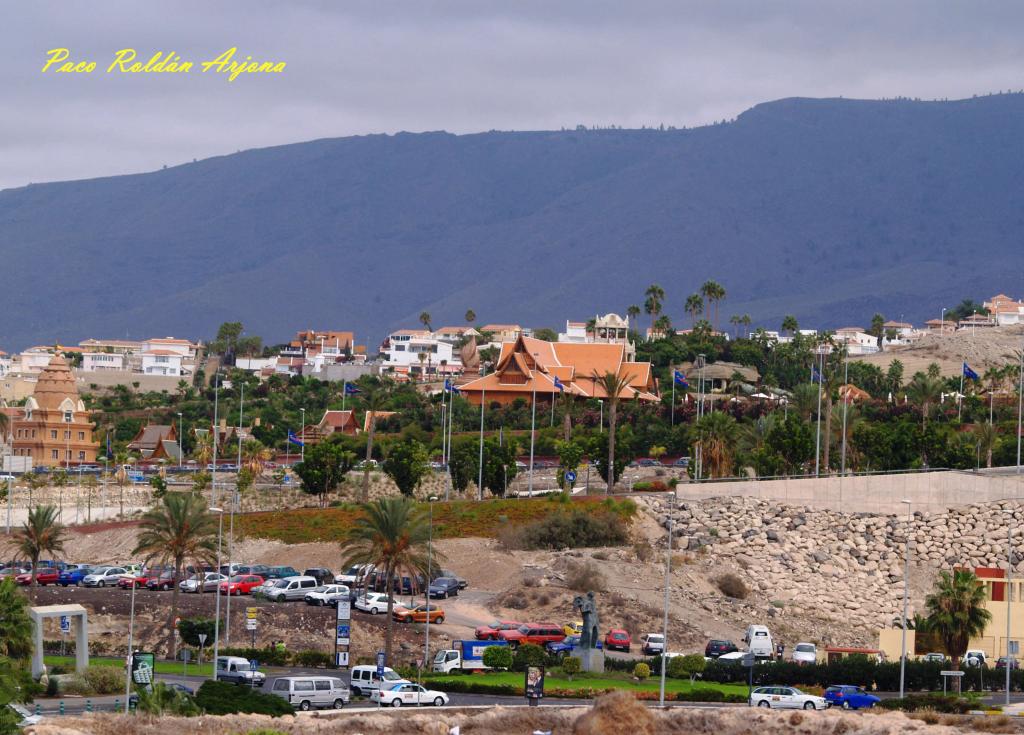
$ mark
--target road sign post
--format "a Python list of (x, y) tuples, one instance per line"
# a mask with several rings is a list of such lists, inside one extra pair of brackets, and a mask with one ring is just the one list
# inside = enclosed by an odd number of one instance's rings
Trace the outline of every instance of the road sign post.
[(378, 682), (378, 708), (380, 708), (382, 704), (381, 690), (383, 683), (383, 677), (386, 666), (386, 653), (383, 651), (378, 651), (376, 657), (376, 671)]
[(258, 670), (258, 662), (255, 658), (249, 661), (250, 665), (250, 671), (253, 674), (250, 678), (251, 689), (255, 690), (255, 683), (256, 679), (255, 674)]
[(959, 678), (964, 676), (965, 672), (957, 670), (944, 670), (939, 672), (943, 679), (943, 693), (945, 696), (947, 689), (947, 677)]
[(753, 653), (746, 653), (741, 660), (742, 666), (748, 668), (748, 706), (750, 705), (752, 693), (752, 688), (753, 668), (755, 665), (756, 661)]
[[(204, 646), (208, 636), (204, 633), (199, 633), (198, 637), (200, 644), (198, 652), (198, 664), (201, 668), (202, 662), (202, 650)], [(215, 676), (216, 679), (216, 673)]]
[(341, 669), (347, 669), (349, 665), (349, 654), (351, 643), (351, 600), (346, 596), (337, 599), (335, 637), (335, 667)]
[(252, 633), (252, 648), (256, 648), (256, 633), (258, 625), (257, 617), (259, 608), (255, 607), (246, 607), (246, 629)]

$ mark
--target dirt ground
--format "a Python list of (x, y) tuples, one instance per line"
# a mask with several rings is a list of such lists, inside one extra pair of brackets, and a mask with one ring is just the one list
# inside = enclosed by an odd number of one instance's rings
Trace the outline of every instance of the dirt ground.
[(1000, 367), (1014, 360), (1013, 351), (1021, 349), (1024, 327), (1019, 325), (1013, 327), (965, 329), (939, 334), (926, 334), (913, 345), (888, 347), (884, 352), (851, 358), (877, 365), (885, 371), (894, 359), (898, 359), (904, 364), (904, 375), (907, 380), (917, 371), (926, 371), (930, 363), (934, 362), (938, 364), (944, 376), (960, 376), (963, 361), (968, 362), (975, 371), (982, 374), (987, 367)]

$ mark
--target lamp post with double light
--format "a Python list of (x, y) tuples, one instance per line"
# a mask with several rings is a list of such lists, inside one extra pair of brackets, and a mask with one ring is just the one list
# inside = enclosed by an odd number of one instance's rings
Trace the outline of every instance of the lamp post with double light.
[(907, 654), (907, 625), (909, 597), (909, 563), (911, 528), (911, 500), (903, 499), (900, 503), (907, 506), (907, 523), (905, 533), (905, 558), (903, 604), (900, 667), (900, 684), (899, 695), (902, 700), (905, 693), (905, 674)]

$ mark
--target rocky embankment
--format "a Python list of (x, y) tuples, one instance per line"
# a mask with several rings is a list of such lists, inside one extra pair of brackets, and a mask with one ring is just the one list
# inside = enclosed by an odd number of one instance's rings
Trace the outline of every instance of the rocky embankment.
[[(904, 550), (909, 536), (911, 552), (910, 593), (913, 606), (920, 611), (937, 569), (953, 567), (1006, 567), (1007, 522), (1018, 528), (1024, 519), (1024, 505), (1011, 501), (954, 508), (942, 513), (914, 512), (912, 517), (820, 510), (749, 498), (717, 498), (686, 502), (673, 509), (671, 499), (653, 500), (651, 510), (664, 529), (673, 517), (673, 536), (679, 549), (712, 556), (723, 573), (731, 570), (741, 576), (754, 593), (772, 604), (771, 618), (811, 614), (844, 623), (847, 628), (860, 631), (859, 639), (869, 642), (868, 634), (898, 619), (904, 584)], [(1020, 540), (1013, 545), (1015, 570), (1024, 558)]]

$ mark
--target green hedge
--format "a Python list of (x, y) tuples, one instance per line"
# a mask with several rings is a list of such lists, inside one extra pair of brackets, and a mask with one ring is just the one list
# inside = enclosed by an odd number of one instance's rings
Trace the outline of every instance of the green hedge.
[(924, 695), (910, 695), (903, 698), (881, 700), (880, 707), (891, 710), (914, 711), (929, 710), (945, 714), (965, 714), (977, 706), (968, 700), (954, 696), (937, 694), (928, 694)]
[(217, 682), (208, 680), (203, 683), (196, 694), (196, 703), (209, 715), (221, 715), (243, 713), (265, 714), (276, 717), (295, 713), (292, 706), (282, 698), (274, 695), (264, 694), (251, 689), (224, 682)]

